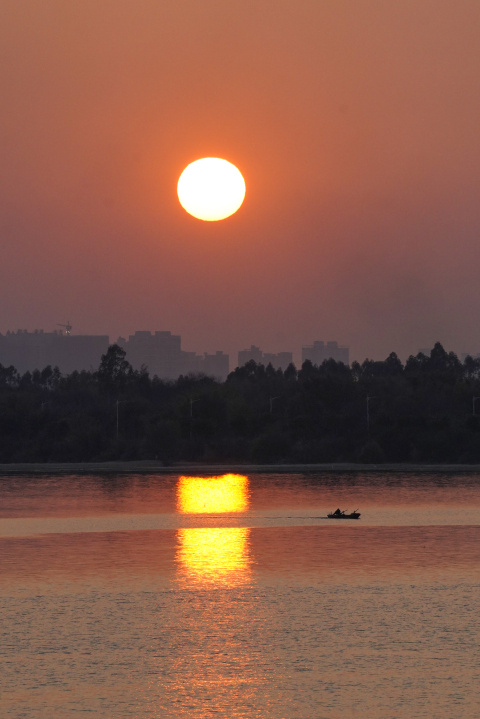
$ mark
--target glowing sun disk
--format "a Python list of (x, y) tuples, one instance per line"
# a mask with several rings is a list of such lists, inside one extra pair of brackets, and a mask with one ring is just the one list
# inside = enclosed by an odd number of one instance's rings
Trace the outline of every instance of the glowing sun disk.
[(187, 212), (198, 219), (206, 221), (217, 221), (228, 217), (236, 212), (243, 202), (245, 194), (245, 182), (241, 173), (232, 163), (220, 158), (207, 157), (195, 161), (187, 166), (182, 173), (178, 181), (177, 192), (180, 203)]

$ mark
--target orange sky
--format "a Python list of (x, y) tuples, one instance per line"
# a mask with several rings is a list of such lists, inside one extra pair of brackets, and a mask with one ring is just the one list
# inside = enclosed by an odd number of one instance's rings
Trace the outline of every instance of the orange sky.
[[(179, 1), (133, 0), (4, 0), (0, 9), (1, 167), (0, 184), (2, 261), (0, 275), (3, 299), (0, 332), (19, 328), (51, 330), (69, 319), (75, 332), (108, 333), (112, 341), (137, 329), (164, 329), (182, 335), (183, 348), (200, 352), (224, 349), (236, 361), (236, 352), (255, 342), (265, 351), (294, 350), (317, 339), (335, 339), (351, 348), (351, 359), (381, 358), (396, 350), (403, 358), (439, 340), (450, 350), (480, 352), (477, 309), (480, 260), (480, 3), (476, 0), (345, 0)], [(234, 217), (219, 223), (203, 223), (187, 215), (176, 200), (177, 177), (189, 161), (210, 155), (223, 157), (239, 166), (247, 183), (246, 203)]]

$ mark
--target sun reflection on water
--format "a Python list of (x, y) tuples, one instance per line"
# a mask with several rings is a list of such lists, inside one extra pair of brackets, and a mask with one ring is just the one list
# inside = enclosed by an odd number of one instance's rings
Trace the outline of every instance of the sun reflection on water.
[(245, 583), (250, 576), (249, 536), (250, 528), (184, 528), (178, 530), (178, 537), (179, 545), (177, 555), (181, 577), (186, 580), (204, 584), (219, 584), (232, 586)]
[[(188, 583), (235, 586), (247, 582), (250, 576), (251, 561), (249, 551), (249, 528), (239, 527), (195, 527), (178, 529), (177, 561), (179, 572), (179, 578)], [(180, 477), (177, 488), (177, 504), (179, 512), (183, 514), (216, 514), (240, 512), (246, 511), (248, 507), (248, 478), (240, 475), (229, 474), (216, 477)]]

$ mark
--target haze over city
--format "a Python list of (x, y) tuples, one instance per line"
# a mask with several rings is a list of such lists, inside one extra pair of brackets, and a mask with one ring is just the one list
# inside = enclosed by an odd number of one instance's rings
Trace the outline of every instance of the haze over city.
[[(404, 0), (400, 3), (359, 0), (242, 3), (184, 0), (176, 4), (150, 0), (67, 3), (57, 0), (40, 3), (18, 0), (3, 3), (1, 12), (2, 172), (0, 180), (3, 308), (0, 331), (42, 328), (49, 331), (70, 320), (79, 334), (109, 334), (112, 339), (144, 329), (165, 329), (182, 336), (185, 349), (212, 352), (220, 349), (235, 357), (239, 349), (255, 344), (270, 352), (293, 350), (320, 338), (349, 346), (351, 359), (384, 358), (393, 350), (403, 358), (437, 342), (457, 352), (479, 352), (478, 309), (480, 142), (480, 6), (477, 0)], [(246, 181), (245, 202), (233, 216), (218, 222), (203, 222), (186, 214), (175, 195), (178, 177), (189, 162), (207, 156), (226, 158), (238, 167)]]

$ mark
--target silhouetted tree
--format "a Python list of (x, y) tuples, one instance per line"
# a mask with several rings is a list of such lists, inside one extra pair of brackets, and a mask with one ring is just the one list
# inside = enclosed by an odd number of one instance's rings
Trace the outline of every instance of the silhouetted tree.
[(112, 344), (108, 349), (106, 353), (102, 355), (98, 375), (99, 382), (104, 388), (110, 391), (118, 391), (124, 388), (133, 375), (133, 369), (129, 362), (125, 359), (126, 351), (117, 344)]
[[(251, 362), (233, 371), (223, 384), (203, 375), (187, 375), (174, 382), (149, 376), (147, 369), (133, 370), (122, 348), (113, 344), (102, 358), (97, 372), (81, 371), (62, 376), (58, 369), (49, 367), (19, 375), (14, 367), (0, 367), (0, 461), (99, 461), (117, 458), (156, 458), (165, 462), (190, 459), (212, 461), (319, 462), (352, 461), (480, 462), (480, 387), (480, 359), (467, 357), (464, 363), (437, 343), (428, 356), (422, 353), (409, 357), (404, 366), (393, 352), (383, 361), (367, 359), (350, 367), (330, 359), (318, 366), (306, 361), (298, 372), (292, 364), (283, 371)], [(367, 396), (369, 400), (370, 433), (366, 421)], [(116, 422), (117, 401), (120, 414), (118, 441)]]

